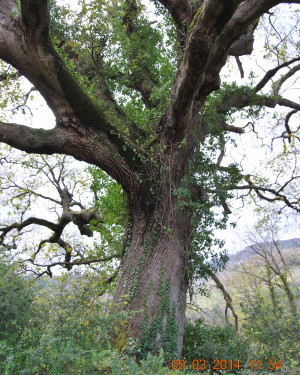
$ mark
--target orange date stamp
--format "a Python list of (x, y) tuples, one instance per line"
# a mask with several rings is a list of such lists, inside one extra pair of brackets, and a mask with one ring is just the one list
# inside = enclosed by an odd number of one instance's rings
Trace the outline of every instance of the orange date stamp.
[[(236, 369), (239, 370), (242, 368), (240, 360), (235, 360), (215, 359), (212, 363), (207, 361), (204, 359), (194, 359), (191, 365), (192, 369), (202, 371), (200, 370), (205, 370), (211, 368), (214, 370)], [(266, 366), (267, 369), (272, 370), (278, 369), (281, 370), (282, 366), (280, 358), (279, 360), (269, 359), (268, 361), (254, 360), (249, 361), (251, 371), (252, 370), (261, 370), (263, 365)], [(186, 368), (190, 368), (190, 366), (186, 365), (186, 361), (183, 359), (178, 360), (174, 359), (171, 363), (171, 368), (175, 370), (177, 369), (182, 370)]]

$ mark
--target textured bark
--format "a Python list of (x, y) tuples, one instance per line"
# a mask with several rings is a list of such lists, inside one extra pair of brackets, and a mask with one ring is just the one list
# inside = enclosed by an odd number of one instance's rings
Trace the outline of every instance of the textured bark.
[(140, 311), (135, 314), (130, 324), (130, 337), (137, 339), (150, 350), (156, 351), (162, 346), (166, 352), (181, 356), (186, 300), (186, 295), (188, 284), (188, 251), (190, 244), (190, 234), (189, 219), (177, 206), (176, 202), (162, 204), (163, 210), (158, 209), (151, 214), (143, 209), (133, 210), (132, 214), (133, 224), (130, 244), (125, 256), (122, 261), (120, 273), (120, 280), (113, 297), (116, 303), (125, 302), (130, 311)]

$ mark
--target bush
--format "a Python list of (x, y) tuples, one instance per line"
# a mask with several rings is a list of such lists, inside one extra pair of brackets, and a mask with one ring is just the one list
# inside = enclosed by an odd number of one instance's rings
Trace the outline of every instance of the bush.
[(9, 258), (1, 256), (0, 261), (0, 317), (1, 315), (0, 324), (0, 341), (5, 341), (7, 344), (16, 345), (20, 342), (22, 336), (27, 326), (32, 314), (31, 305), (34, 297), (35, 289), (29, 279), (25, 279), (17, 273), (18, 270), (16, 266), (7, 259)]
[[(182, 356), (189, 365), (192, 365), (193, 360), (205, 360), (206, 367), (214, 368), (212, 367), (218, 363), (214, 360), (225, 360), (227, 363), (227, 369), (223, 372), (229, 372), (233, 374), (237, 374), (241, 372), (234, 365), (238, 360), (241, 367), (248, 361), (249, 348), (245, 342), (237, 336), (234, 330), (231, 326), (219, 327), (221, 326), (211, 326), (205, 323), (203, 319), (197, 319), (194, 323), (190, 322), (186, 323), (185, 328), (184, 335)], [(231, 365), (229, 365), (229, 361), (233, 361)]]
[(246, 338), (251, 348), (253, 358), (261, 359), (262, 362), (268, 363), (269, 359), (274, 358), (276, 362), (280, 359), (283, 367), (282, 368), (292, 373), (292, 370), (300, 368), (300, 322), (299, 315), (291, 313), (288, 309), (278, 306), (275, 311), (272, 306), (264, 301), (257, 300), (256, 306), (242, 306), (245, 317), (242, 328)]

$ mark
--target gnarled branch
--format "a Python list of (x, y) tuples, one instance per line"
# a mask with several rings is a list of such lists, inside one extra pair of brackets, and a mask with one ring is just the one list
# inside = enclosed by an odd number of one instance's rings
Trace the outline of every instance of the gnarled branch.
[(300, 64), (293, 66), (286, 74), (285, 74), (278, 80), (275, 82), (273, 87), (274, 95), (278, 95), (281, 88), (284, 82), (291, 77), (298, 71), (300, 70)]
[[(277, 202), (275, 201), (283, 202), (288, 207), (292, 209), (297, 212), (300, 212), (299, 202), (298, 200), (292, 201), (283, 193), (283, 190), (293, 181), (300, 178), (300, 176), (295, 176), (290, 179), (285, 183), (280, 186), (278, 190), (275, 189), (257, 185), (252, 182), (249, 175), (247, 175), (244, 180), (248, 182), (248, 185), (237, 186), (233, 189), (238, 190), (245, 190), (254, 191), (260, 199), (270, 202)], [(274, 197), (268, 197), (263, 193), (270, 193)]]
[[(22, 2), (21, 16), (18, 12), (17, 6), (12, 2), (6, 0), (0, 4), (0, 58), (12, 65), (23, 75), (32, 82), (35, 88), (40, 92), (55, 115), (58, 128), (66, 130), (64, 136), (68, 137), (68, 131), (77, 133), (77, 155), (69, 149), (68, 153), (83, 160), (93, 151), (83, 152), (80, 140), (84, 140), (83, 133), (90, 130), (97, 134), (97, 139), (106, 149), (104, 154), (106, 158), (100, 163), (95, 164), (106, 170), (109, 166), (109, 160), (116, 158), (112, 155), (119, 154), (123, 159), (119, 167), (118, 176), (125, 165), (125, 159), (133, 169), (140, 161), (129, 141), (125, 142), (124, 138), (112, 124), (100, 108), (90, 99), (65, 65), (55, 50), (49, 38), (49, 15), (48, 2), (43, 0), (29, 0)], [(1, 132), (3, 136), (0, 140), (5, 143), (8, 136), (10, 145), (25, 150), (20, 146), (20, 139), (14, 140), (16, 133), (12, 133), (12, 123), (9, 128), (1, 123)], [(51, 140), (43, 139), (39, 146), (36, 137), (34, 143), (27, 142), (26, 152), (38, 152), (37, 149), (42, 149), (46, 142), (51, 143), (54, 152), (62, 152)], [(46, 138), (50, 133), (43, 133)], [(115, 169), (116, 165), (110, 168)]]
[(255, 86), (254, 90), (256, 93), (262, 89), (275, 75), (280, 69), (287, 67), (295, 62), (300, 61), (300, 57), (299, 57), (292, 59), (268, 71), (260, 82)]

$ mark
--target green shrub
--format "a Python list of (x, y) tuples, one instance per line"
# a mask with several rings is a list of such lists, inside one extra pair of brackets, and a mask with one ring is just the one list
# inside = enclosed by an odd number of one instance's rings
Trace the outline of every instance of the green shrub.
[(282, 369), (289, 371), (289, 375), (294, 370), (300, 368), (300, 322), (299, 315), (291, 313), (288, 309), (282, 306), (278, 306), (276, 310), (269, 304), (264, 301), (257, 300), (256, 306), (242, 306), (245, 317), (242, 327), (242, 329), (250, 346), (253, 358), (261, 359), (262, 362), (267, 363), (272, 357), (275, 361), (280, 359), (282, 364)]
[[(229, 372), (233, 374), (240, 373), (240, 370), (234, 366), (238, 360), (241, 367), (248, 361), (249, 348), (245, 342), (237, 336), (233, 328), (230, 326), (221, 327), (217, 326), (211, 326), (205, 323), (203, 319), (197, 319), (194, 323), (190, 322), (186, 323), (184, 334), (182, 358), (191, 366), (194, 360), (205, 360), (206, 369), (211, 368), (217, 364), (216, 360), (225, 360), (227, 363), (227, 368), (225, 372)], [(230, 365), (228, 361), (232, 361)]]
[(8, 343), (6, 344), (17, 345), (20, 341), (32, 314), (32, 301), (34, 297), (35, 289), (31, 281), (20, 276), (17, 271), (18, 271), (17, 267), (12, 263), (11, 264), (7, 257), (2, 256), (0, 259), (0, 335), (0, 341), (4, 341)]

